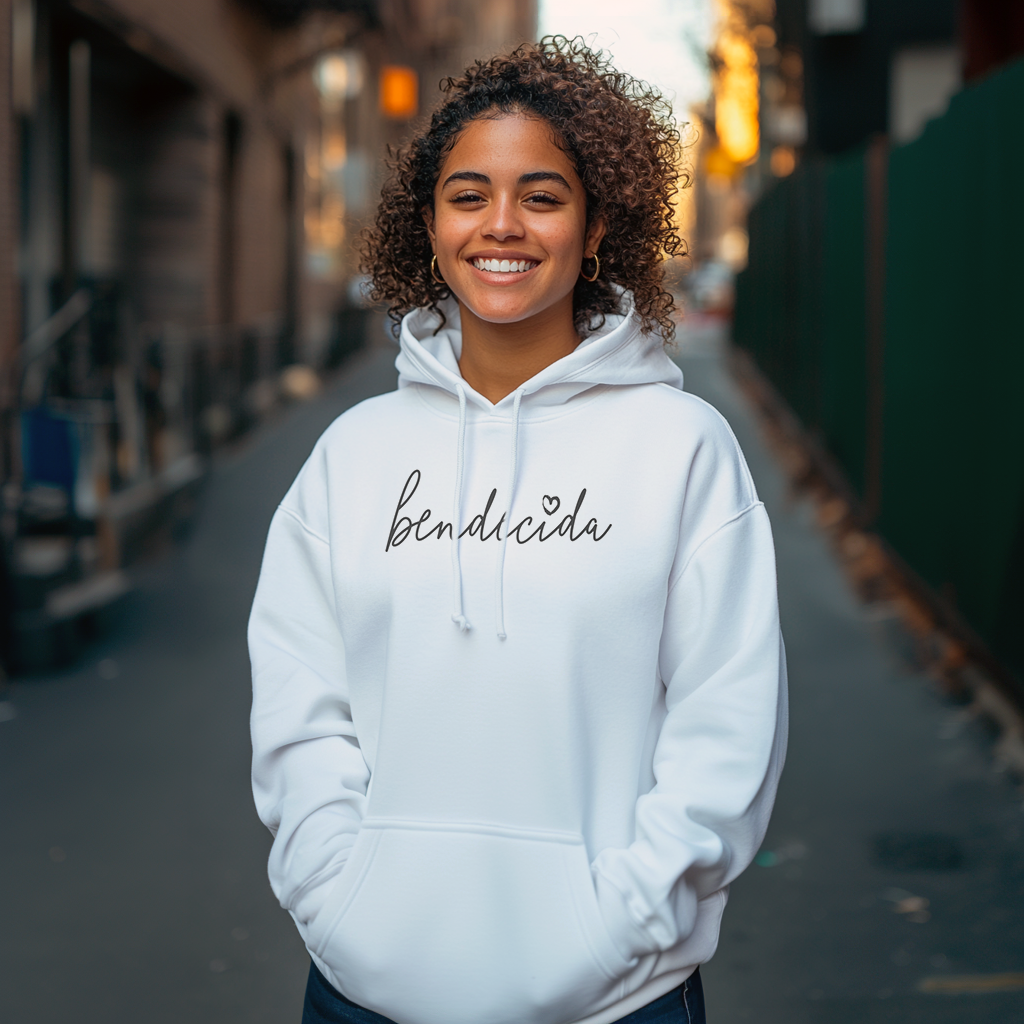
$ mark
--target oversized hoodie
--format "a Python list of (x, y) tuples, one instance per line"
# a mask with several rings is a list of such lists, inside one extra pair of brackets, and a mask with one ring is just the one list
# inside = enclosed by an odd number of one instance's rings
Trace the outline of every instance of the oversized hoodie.
[(402, 322), (398, 391), (363, 402), (340, 416), (324, 433), (273, 517), (251, 619), (253, 784), (258, 813), (274, 835), (268, 868), (273, 891), (294, 920), (318, 969), (349, 999), (402, 1024), (601, 1024), (619, 1019), (683, 982), (715, 950), (729, 883), (750, 863), (763, 837), (785, 751), (786, 695), (771, 529), (735, 439), (715, 409), (681, 390), (681, 373), (631, 315), (619, 316), (495, 405), (477, 393), (459, 375), (459, 314), (450, 305), (446, 327), (424, 310)]

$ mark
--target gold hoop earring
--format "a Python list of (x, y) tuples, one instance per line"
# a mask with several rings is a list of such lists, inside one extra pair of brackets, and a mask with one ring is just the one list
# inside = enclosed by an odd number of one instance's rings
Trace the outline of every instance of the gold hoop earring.
[(581, 277), (588, 282), (594, 282), (597, 278), (600, 272), (600, 262), (596, 252), (589, 258), (593, 258), (595, 262), (595, 268), (592, 276), (588, 276), (581, 270)]
[(435, 282), (442, 285), (446, 285), (446, 281), (437, 275), (437, 257), (436, 253), (432, 258), (430, 266), (430, 270), (431, 276)]

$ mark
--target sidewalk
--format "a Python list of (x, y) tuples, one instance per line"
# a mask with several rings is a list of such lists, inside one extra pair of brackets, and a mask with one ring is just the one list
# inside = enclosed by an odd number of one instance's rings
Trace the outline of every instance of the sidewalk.
[(706, 325), (683, 336), (678, 359), (686, 375), (686, 387), (720, 408), (737, 434), (773, 523), (778, 555), (780, 599), (790, 668), (791, 732), (789, 755), (768, 837), (756, 864), (734, 885), (717, 955), (703, 971), (712, 1024), (866, 1024), (889, 1021), (905, 1024), (1009, 1024), (1024, 1020), (1024, 806), (1020, 789), (995, 770), (987, 737), (954, 706), (943, 701), (932, 681), (913, 672), (898, 656), (899, 625), (882, 610), (861, 605), (841, 573), (806, 503), (791, 498), (785, 480), (763, 443), (751, 412), (723, 367), (720, 335)]

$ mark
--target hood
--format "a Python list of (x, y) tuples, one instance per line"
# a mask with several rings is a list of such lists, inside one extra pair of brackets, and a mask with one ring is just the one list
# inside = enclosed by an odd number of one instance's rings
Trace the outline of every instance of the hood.
[[(396, 360), (400, 388), (415, 385), (431, 386), (451, 394), (458, 400), (459, 414), (456, 439), (451, 548), (453, 591), (452, 621), (465, 633), (472, 628), (464, 610), (460, 549), (462, 498), (466, 450), (467, 408), (470, 403), (485, 411), (511, 409), (506, 519), (510, 521), (518, 471), (521, 408), (525, 400), (530, 407), (558, 405), (597, 385), (631, 385), (663, 383), (682, 388), (682, 372), (666, 355), (661, 336), (644, 334), (634, 313), (631, 293), (622, 292), (623, 314), (608, 316), (603, 326), (589, 335), (572, 352), (545, 368), (494, 405), (466, 383), (457, 364), (461, 351), (461, 322), (457, 303), (451, 298), (440, 305), (446, 319), (442, 328), (440, 316), (423, 308), (408, 313), (401, 323), (400, 352)], [(502, 531), (496, 582), (497, 636), (506, 639), (504, 616), (504, 572), (508, 531)]]
[(521, 398), (531, 397), (531, 404), (558, 404), (596, 385), (628, 385), (663, 383), (682, 389), (682, 372), (666, 353), (661, 335), (642, 333), (640, 322), (634, 315), (631, 293), (623, 292), (625, 314), (608, 315), (604, 324), (585, 339), (572, 352), (545, 368), (495, 405), (473, 390), (462, 377), (458, 363), (461, 352), (461, 325), (459, 307), (453, 298), (440, 303), (447, 322), (438, 330), (440, 318), (428, 309), (417, 309), (406, 315), (401, 324), (399, 355), (396, 360), (400, 388), (415, 384), (435, 386), (457, 396), (462, 389), (468, 402), (487, 409), (511, 406), (517, 395)]

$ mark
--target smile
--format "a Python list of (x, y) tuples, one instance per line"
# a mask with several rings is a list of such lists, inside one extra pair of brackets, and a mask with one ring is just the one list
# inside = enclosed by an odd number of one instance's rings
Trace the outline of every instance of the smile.
[(496, 273), (523, 273), (538, 265), (536, 261), (520, 260), (516, 261), (476, 258), (471, 261), (473, 266), (478, 270)]

